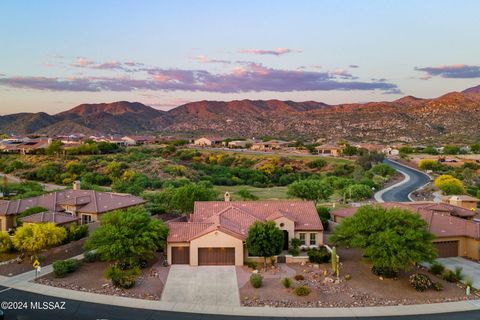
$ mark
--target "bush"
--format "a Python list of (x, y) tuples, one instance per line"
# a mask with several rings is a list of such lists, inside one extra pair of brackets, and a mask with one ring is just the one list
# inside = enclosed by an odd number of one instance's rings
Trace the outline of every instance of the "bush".
[(327, 263), (330, 261), (331, 255), (325, 247), (321, 247), (320, 249), (309, 249), (307, 252), (308, 258), (309, 256), (309, 261), (313, 263), (319, 263), (317, 264), (323, 263)]
[(3, 231), (1, 232), (0, 233), (0, 253), (3, 252), (10, 252), (13, 248), (12, 240), (11, 240), (10, 236), (7, 232)]
[(444, 265), (437, 261), (433, 262), (429, 269), (430, 272), (436, 275), (441, 275), (442, 273), (445, 269)]
[(288, 253), (293, 256), (299, 256), (300, 252), (300, 249), (299, 248), (291, 247), (288, 249)]
[(316, 159), (306, 164), (309, 166), (307, 167), (313, 168), (320, 169), (326, 166), (327, 162), (323, 159)]
[(304, 280), (304, 276), (299, 274), (298, 274), (294, 276), (294, 279), (298, 281), (300, 281)]
[(84, 261), (88, 263), (99, 261), (99, 256), (97, 252), (95, 251), (88, 251), (84, 253)]
[(111, 280), (114, 286), (126, 289), (132, 288), (135, 284), (135, 280), (137, 276), (141, 274), (140, 268), (136, 267), (129, 270), (122, 270), (117, 266), (110, 266), (105, 273), (106, 278)]
[(260, 274), (256, 273), (253, 273), (250, 277), (250, 281), (251, 285), (255, 288), (260, 288), (262, 286), (263, 278)]
[(282, 285), (286, 288), (290, 288), (292, 283), (292, 280), (290, 278), (286, 277), (281, 280)]
[(302, 285), (301, 285), (297, 287), (293, 291), (295, 295), (300, 296), (306, 296), (310, 294), (311, 290), (309, 287)]
[(454, 272), (455, 276), (458, 282), (459, 281), (464, 279), (464, 274), (462, 273), (463, 269), (462, 267), (458, 266), (456, 266)]
[(449, 282), (456, 282), (457, 280), (457, 278), (454, 272), (450, 270), (446, 269), (441, 274), (443, 279)]
[(465, 279), (464, 283), (466, 287), (472, 287), (473, 285), (473, 279), (469, 277)]
[(256, 270), (258, 266), (258, 263), (254, 261), (248, 260), (246, 260), (244, 264), (250, 268)]
[(398, 273), (397, 271), (390, 268), (372, 266), (371, 270), (373, 274), (378, 275), (376, 276), (381, 276), (385, 278), (394, 278), (396, 277)]
[(78, 240), (88, 236), (89, 231), (88, 230), (88, 225), (77, 225), (71, 224), (67, 230), (67, 236), (64, 242), (68, 243), (69, 242)]
[(55, 261), (53, 264), (53, 270), (56, 277), (63, 277), (67, 274), (76, 271), (79, 267), (81, 263), (79, 260), (75, 259), (69, 259), (65, 260)]
[(439, 282), (433, 282), (432, 284), (432, 288), (436, 291), (442, 291), (443, 289), (443, 284)]
[(410, 284), (416, 291), (423, 292), (430, 288), (432, 286), (432, 282), (430, 278), (427, 275), (423, 274), (419, 274), (415, 273), (410, 276), (409, 280)]

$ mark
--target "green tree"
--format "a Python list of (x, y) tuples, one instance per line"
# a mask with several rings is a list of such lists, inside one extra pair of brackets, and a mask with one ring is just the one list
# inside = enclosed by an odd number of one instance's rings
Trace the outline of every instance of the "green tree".
[(66, 229), (57, 226), (53, 223), (36, 223), (34, 224), (27, 224), (17, 228), (12, 240), (14, 246), (17, 250), (25, 252), (35, 253), (62, 243), (66, 236)]
[(317, 206), (316, 208), (324, 229), (327, 229), (329, 222), (330, 218), (330, 209), (327, 207), (321, 206)]
[(237, 193), (243, 200), (257, 200), (259, 199), (258, 196), (254, 195), (251, 191), (246, 188), (242, 188), (238, 190)]
[(101, 221), (101, 225), (96, 229), (88, 239), (85, 245), (87, 250), (95, 249), (102, 260), (126, 263), (133, 265), (137, 265), (140, 258), (145, 258), (152, 257), (156, 250), (165, 246), (165, 242), (168, 234), (168, 227), (161, 221), (156, 219), (152, 219), (147, 211), (142, 207), (132, 207), (125, 210), (118, 210), (105, 214)]
[(353, 201), (358, 201), (368, 199), (373, 196), (373, 192), (372, 187), (369, 186), (364, 184), (354, 184), (347, 186), (343, 191), (343, 195), (345, 199), (349, 199)]
[(201, 183), (196, 184), (192, 183), (178, 188), (175, 191), (173, 195), (172, 200), (173, 207), (182, 213), (189, 213), (193, 212), (194, 204), (195, 201), (211, 201), (216, 200), (218, 195), (216, 191), (211, 187)]
[(434, 180), (434, 185), (442, 191), (447, 195), (463, 194), (465, 193), (465, 189), (463, 184), (462, 181), (450, 175), (442, 175), (438, 177)]
[(396, 208), (386, 209), (379, 206), (363, 206), (358, 209), (356, 214), (343, 220), (335, 229), (329, 240), (334, 243), (350, 247), (362, 249), (364, 254), (372, 264), (374, 268), (379, 268), (395, 273), (401, 270), (408, 270), (416, 263), (435, 260), (437, 254), (432, 242), (434, 235), (429, 232), (427, 224), (419, 215), (410, 211)]
[(308, 179), (304, 180), (300, 180), (296, 181), (289, 185), (287, 193), (291, 196), (299, 198), (306, 200), (313, 200), (316, 205), (319, 201), (326, 200), (332, 195), (334, 191), (332, 187), (327, 183), (323, 181), (316, 179)]
[(480, 143), (475, 143), (477, 144), (472, 144), (470, 147), (472, 153), (479, 154), (480, 152)]
[(381, 164), (377, 164), (372, 167), (371, 171), (375, 174), (385, 177), (395, 174), (395, 169), (394, 169), (390, 166), (388, 164), (382, 163)]
[(431, 146), (429, 146), (425, 147), (422, 151), (423, 153), (433, 155), (437, 155), (438, 153), (437, 149), (435, 147)]
[(349, 144), (347, 144), (342, 151), (342, 154), (348, 156), (353, 156), (357, 154), (358, 152), (358, 148)]
[(264, 265), (266, 269), (267, 263), (267, 258), (280, 254), (282, 250), (284, 241), (283, 236), (283, 232), (276, 226), (275, 222), (271, 221), (264, 222), (258, 221), (251, 225), (248, 231), (248, 235), (246, 240), (246, 244), (249, 254), (256, 256), (263, 257), (264, 259)]
[(3, 231), (1, 231), (0, 234), (0, 253), (7, 252), (11, 250), (13, 246), (12, 241), (10, 236), (7, 232)]
[(45, 153), (48, 155), (55, 155), (60, 154), (60, 153), (62, 150), (62, 143), (59, 141), (52, 141), (52, 143), (45, 148)]

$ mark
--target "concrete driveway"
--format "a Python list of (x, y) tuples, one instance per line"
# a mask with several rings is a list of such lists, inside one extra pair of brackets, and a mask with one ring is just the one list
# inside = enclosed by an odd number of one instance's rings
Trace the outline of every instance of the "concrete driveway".
[(463, 274), (467, 277), (473, 279), (473, 288), (480, 288), (480, 264), (460, 257), (451, 257), (449, 258), (438, 258), (437, 261), (441, 262), (445, 267), (453, 271), (455, 270), (455, 267), (459, 266), (463, 268)]
[(162, 301), (204, 305), (231, 306), (240, 306), (239, 289), (238, 289), (236, 273), (234, 266), (205, 266), (193, 267), (186, 265), (172, 265), (170, 269), (165, 287), (162, 294)]

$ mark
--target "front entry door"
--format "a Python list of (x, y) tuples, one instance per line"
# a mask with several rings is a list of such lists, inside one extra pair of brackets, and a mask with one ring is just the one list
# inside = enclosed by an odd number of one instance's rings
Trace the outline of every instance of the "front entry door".
[(289, 234), (287, 230), (283, 230), (284, 242), (283, 250), (288, 250), (289, 246)]

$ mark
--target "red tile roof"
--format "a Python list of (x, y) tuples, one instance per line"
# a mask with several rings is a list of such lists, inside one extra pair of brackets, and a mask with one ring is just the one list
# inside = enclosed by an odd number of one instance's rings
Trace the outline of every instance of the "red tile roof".
[(310, 201), (234, 201), (230, 202), (220, 201), (207, 201), (203, 202), (195, 202), (194, 212), (189, 218), (189, 222), (173, 222), (169, 223), (170, 231), (168, 242), (185, 242), (215, 230), (220, 230), (243, 240), (246, 239), (249, 227), (256, 221), (264, 221), (273, 220), (284, 217), (294, 222), (295, 226), (295, 230), (321, 231), (323, 228), (315, 207), (314, 203)]
[(43, 223), (52, 222), (57, 225), (61, 225), (77, 221), (80, 219), (73, 215), (67, 213), (46, 211), (48, 212), (42, 212), (38, 213), (22, 218), (21, 221), (25, 223)]
[[(480, 223), (462, 218), (458, 217), (465, 210), (471, 213), (470, 210), (446, 204), (418, 203), (409, 203), (387, 202), (379, 205), (385, 208), (400, 208), (409, 210), (420, 215), (428, 224), (430, 232), (440, 238), (444, 237), (463, 236), (476, 239), (480, 239)], [(351, 207), (349, 208), (333, 210), (331, 213), (332, 216), (347, 217), (354, 215), (358, 209), (358, 207)]]

